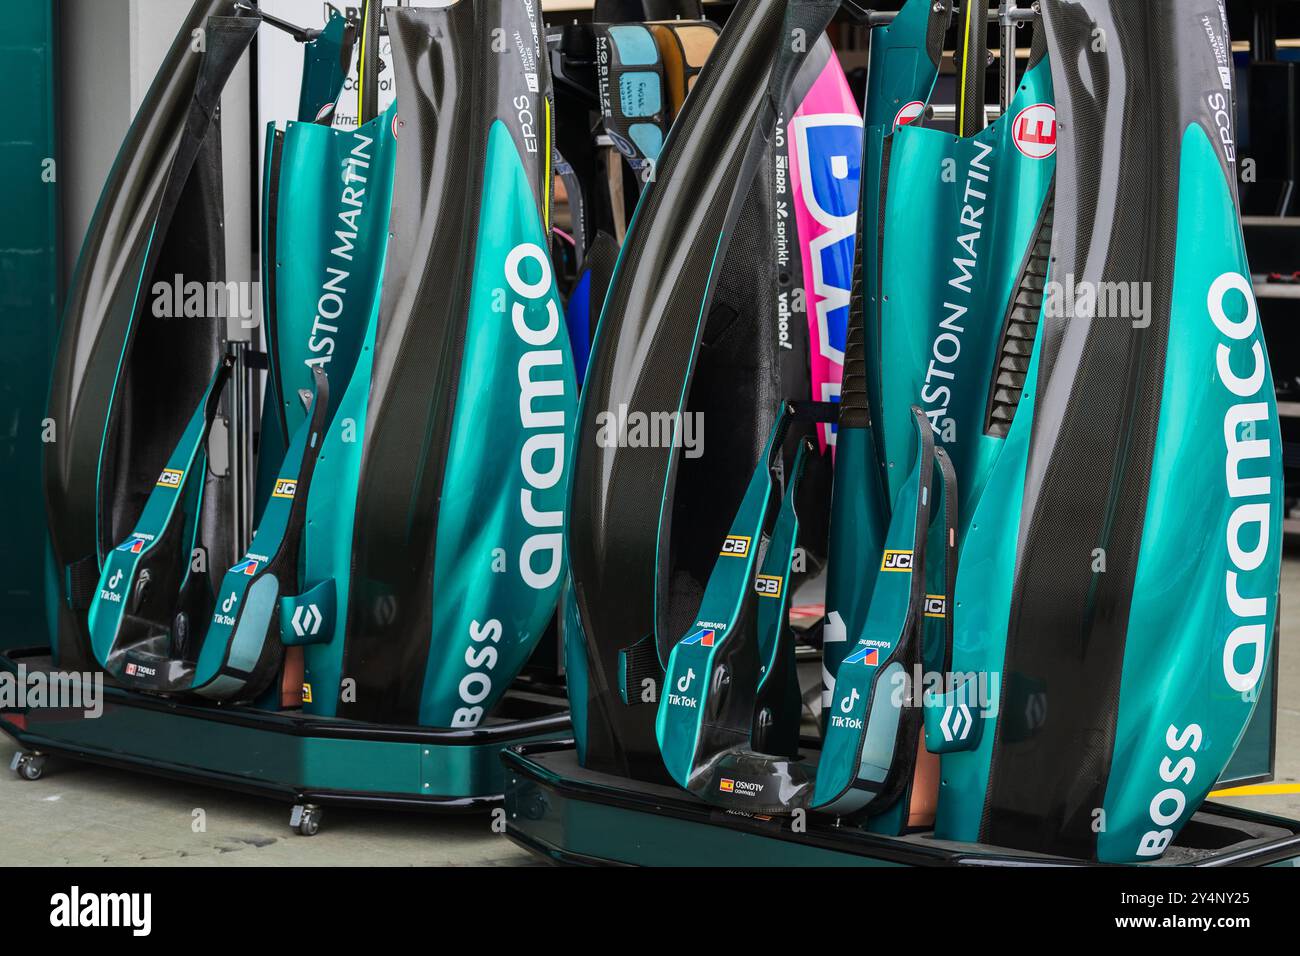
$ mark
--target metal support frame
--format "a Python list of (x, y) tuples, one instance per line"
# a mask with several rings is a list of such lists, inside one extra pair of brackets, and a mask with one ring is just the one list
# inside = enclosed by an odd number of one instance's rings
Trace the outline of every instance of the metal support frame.
[[(999, 0), (999, 6), (986, 11), (987, 19), (996, 21), (999, 27), (1000, 49), (999, 80), (999, 101), (996, 107), (990, 104), (985, 105), (986, 119), (990, 121), (1005, 113), (1018, 88), (1018, 78), (1016, 68), (1016, 32), (1022, 25), (1041, 17), (1039, 0), (1035, 0), (1027, 6), (1019, 6), (1018, 0)], [(879, 11), (863, 7), (854, 0), (843, 0), (843, 8), (861, 25), (871, 28), (890, 25), (897, 15), (897, 11)], [(955, 119), (955, 107), (946, 105), (931, 105), (930, 114), (934, 119)], [(869, 36), (868, 32), (868, 59), (870, 55)], [(953, 10), (960, 12), (960, 5)]]

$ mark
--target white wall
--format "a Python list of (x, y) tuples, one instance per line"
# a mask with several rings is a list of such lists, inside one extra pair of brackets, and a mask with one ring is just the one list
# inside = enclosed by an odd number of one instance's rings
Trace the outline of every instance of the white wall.
[(64, 275), (70, 279), (78, 251), (121, 140), (128, 127), (132, 113), (128, 0), (63, 0), (59, 5), (59, 56), (61, 167), (59, 174), (63, 205), (63, 245)]
[[(65, 273), (69, 278), (102, 189), (126, 132), (190, 6), (186, 0), (62, 0), (58, 7), (60, 20), (60, 87), (62, 162), (59, 178), (63, 191), (64, 256)], [(256, 221), (251, 212), (251, 155), (249, 107), (249, 68), (246, 60), (237, 68), (222, 99), (222, 133), (226, 207), (227, 263), (230, 280), (246, 280), (253, 277), (251, 254), (252, 230)]]

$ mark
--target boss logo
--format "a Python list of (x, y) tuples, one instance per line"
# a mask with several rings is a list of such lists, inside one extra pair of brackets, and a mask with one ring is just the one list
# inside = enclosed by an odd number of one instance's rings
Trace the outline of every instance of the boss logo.
[(165, 468), (161, 474), (156, 484), (161, 487), (172, 488), (179, 488), (185, 471), (171, 468)]
[(928, 618), (945, 618), (947, 609), (946, 595), (926, 595), (924, 605), (924, 616)]
[(781, 597), (783, 586), (783, 578), (780, 576), (761, 574), (756, 577), (755, 590), (761, 597), (776, 598)]
[(886, 550), (883, 555), (881, 567), (881, 571), (902, 572), (910, 572), (913, 568), (913, 550)]
[(296, 480), (284, 478), (277, 479), (273, 492), (273, 497), (292, 499), (296, 492)]
[(751, 540), (750, 536), (730, 535), (724, 541), (720, 554), (722, 556), (731, 556), (743, 558), (747, 556), (750, 548)]

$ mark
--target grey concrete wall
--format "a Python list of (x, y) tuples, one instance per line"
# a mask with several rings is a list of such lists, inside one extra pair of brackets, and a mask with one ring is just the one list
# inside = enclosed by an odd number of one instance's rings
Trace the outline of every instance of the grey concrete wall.
[[(60, 0), (61, 67), (59, 80), (62, 115), (62, 166), (59, 177), (63, 192), (63, 261), (69, 278), (100, 194), (122, 140), (188, 10), (187, 0)], [(256, 217), (251, 212), (249, 111), (249, 71), (247, 56), (232, 78), (223, 97), (222, 139), (225, 184), (228, 279), (252, 279), (251, 242)]]
[(63, 202), (63, 251), (64, 275), (69, 278), (100, 193), (109, 172), (119, 143), (128, 128), (131, 116), (130, 80), (128, 0), (62, 0), (59, 7), (61, 142), (61, 167), (59, 173)]

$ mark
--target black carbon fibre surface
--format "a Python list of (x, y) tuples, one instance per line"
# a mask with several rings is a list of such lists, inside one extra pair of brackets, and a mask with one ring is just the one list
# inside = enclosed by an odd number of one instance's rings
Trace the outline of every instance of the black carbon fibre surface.
[[(846, 344), (841, 387), (840, 428), (867, 428), (870, 424), (867, 384), (864, 323), (863, 276), (863, 244), (860, 240), (855, 245), (849, 316), (846, 332)], [(865, 203), (860, 201), (857, 216), (857, 236), (863, 236)]]
[(268, 134), (268, 147), (265, 154), (266, 182), (263, 206), (266, 225), (262, 239), (263, 245), (262, 275), (269, 277), (264, 286), (268, 293), (264, 297), (264, 324), (267, 352), (270, 357), (268, 365), (268, 401), (273, 403), (273, 418), (278, 425), (282, 441), (286, 447), (290, 437), (283, 404), (284, 387), (281, 374), (278, 311), (278, 297), (275, 293), (274, 265), (278, 260), (278, 218), (281, 168), (284, 143), (284, 131), (274, 127)]
[(361, 15), (360, 37), (358, 118), (361, 125), (378, 115), (378, 91), (381, 68), (379, 51), (381, 25), (383, 21), (382, 0), (363, 0)]
[[(1080, 0), (1046, 0), (1044, 10), (1060, 126), (1052, 271), (1063, 282), (1151, 282), (1150, 326), (1139, 328), (1131, 319), (1044, 314), (1034, 424), (1029, 452), (1000, 710), (981, 834), (988, 843), (1087, 857), (1095, 853), (1094, 810), (1103, 804), (1115, 733), (1118, 693), (1162, 392), (1176, 239), (1180, 142), (1187, 124), (1199, 121), (1213, 129), (1201, 97), (1220, 83), (1212, 58), (1206, 57), (1200, 15), (1221, 19), (1214, 0)], [(1094, 572), (1097, 549), (1104, 549), (1105, 572)], [(1097, 30), (1106, 38), (1103, 51), (1096, 48)]]
[[(775, 296), (776, 279), (770, 227), (772, 220), (772, 155), (762, 156), (726, 248), (701, 338), (685, 410), (700, 417), (705, 426), (705, 454), (698, 458), (679, 457), (667, 496), (672, 513), (662, 519), (667, 553), (661, 553), (657, 600), (659, 652), (663, 660), (694, 621), (702, 593), (732, 519), (762, 453), (784, 390), (777, 344)], [(808, 395), (807, 375), (802, 388), (791, 395)], [(789, 430), (806, 434), (807, 426)]]
[[(653, 731), (653, 708), (626, 708), (618, 698), (618, 651), (655, 632), (657, 572), (667, 567), (671, 521), (666, 521), (660, 538), (660, 513), (672, 514), (671, 490), (678, 461), (668, 448), (602, 448), (596, 441), (602, 411), (670, 412), (686, 405), (701, 336), (720, 343), (728, 334), (728, 311), (702, 315), (717, 283), (714, 260), (723, 261), (717, 243), (737, 216), (765, 142), (753, 139), (765, 102), (765, 87), (782, 39), (783, 0), (746, 0), (736, 9), (670, 134), (656, 170), (656, 181), (642, 200), (606, 302), (587, 379), (575, 442), (568, 543), (577, 607), (587, 640), (588, 694), (587, 764), (614, 772), (642, 776), (663, 774)], [(752, 422), (714, 421), (706, 415), (703, 468), (749, 474), (757, 456)], [(711, 522), (730, 520), (736, 502), (715, 497)], [(753, 328), (740, 321), (729, 332), (732, 338), (754, 338)], [(753, 386), (737, 379), (731, 387)]]
[[(395, 723), (417, 723), (426, 661), (430, 652), (435, 546), (448, 441), (455, 414), (478, 231), (488, 133), (495, 120), (504, 121), (524, 158), (511, 97), (527, 93), (517, 60), (492, 50), (494, 29), (528, 37), (535, 27), (518, 0), (463, 0), (449, 8), (387, 8), (398, 97), (397, 151), (389, 246), (375, 346), (364, 450), (356, 507), (343, 675), (356, 681), (356, 700), (340, 703), (340, 716)], [(525, 165), (538, 196), (545, 158), (538, 149), (536, 162)]]
[(1030, 51), (1026, 67), (1026, 72), (1038, 64), (1047, 54), (1046, 32), (1041, 17), (1034, 20), (1029, 28), (1031, 32)]
[(1022, 396), (1037, 333), (1048, 273), (1053, 223), (1053, 204), (1050, 187), (1032, 242), (1019, 269), (1019, 277), (1003, 319), (1002, 330), (996, 354), (996, 367), (991, 381), (985, 421), (985, 432), (996, 437), (1006, 437)]
[(937, 68), (942, 65), (945, 42), (951, 25), (954, 5), (953, 0), (936, 0), (931, 5), (930, 16), (927, 27), (926, 49), (929, 59)]
[(957, 31), (955, 66), (957, 72), (958, 106), (958, 135), (965, 137), (973, 136), (986, 127), (984, 102), (988, 60), (988, 23), (985, 9), (971, 4), (964, 4), (959, 13), (959, 27)]
[[(160, 319), (148, 308), (155, 274), (169, 282), (178, 273), (187, 281), (225, 280), (219, 137), (209, 135), (220, 90), (259, 21), (232, 19), (234, 0), (198, 0), (187, 16), (138, 111), (103, 190), (72, 277), (52, 379), (48, 414), (57, 427), (57, 440), (44, 445), (44, 482), (47, 516), (55, 559), (60, 568), (96, 557), (126, 536), (218, 362), (223, 327), (219, 317)], [(60, 666), (77, 670), (93, 666), (82, 617), (59, 602), (57, 649)], [(192, 35), (205, 28), (206, 53), (191, 50)], [(212, 532), (219, 523), (210, 515), (204, 529)]]

